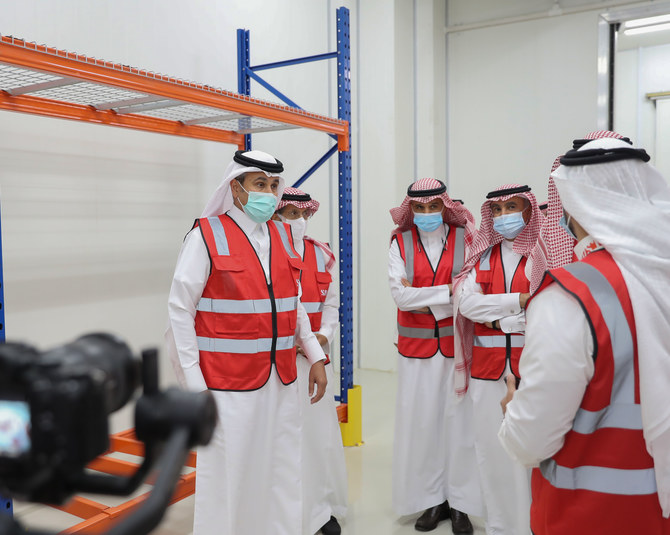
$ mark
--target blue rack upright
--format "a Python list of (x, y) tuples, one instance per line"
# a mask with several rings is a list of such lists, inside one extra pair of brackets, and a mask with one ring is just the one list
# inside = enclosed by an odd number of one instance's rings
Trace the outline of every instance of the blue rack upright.
[[(343, 428), (343, 438), (346, 445), (361, 444), (360, 429), (360, 387), (353, 385), (353, 277), (352, 270), (353, 258), (352, 205), (352, 167), (351, 150), (338, 152), (339, 253), (340, 281), (340, 395), (336, 397), (341, 403), (348, 405), (348, 421), (358, 430), (350, 431), (348, 439)], [(238, 93), (251, 96), (251, 80), (255, 81), (291, 107), (302, 109), (301, 107), (258, 75), (258, 71), (310, 62), (332, 59), (337, 59), (337, 88), (338, 118), (351, 124), (350, 24), (349, 9), (341, 7), (337, 9), (337, 51), (333, 52), (254, 66), (250, 65), (250, 45), (249, 30), (237, 29), (238, 75)], [(334, 154), (338, 148), (336, 143), (292, 185), (298, 187)], [(251, 150), (251, 134), (246, 134), (245, 139), (245, 149)]]

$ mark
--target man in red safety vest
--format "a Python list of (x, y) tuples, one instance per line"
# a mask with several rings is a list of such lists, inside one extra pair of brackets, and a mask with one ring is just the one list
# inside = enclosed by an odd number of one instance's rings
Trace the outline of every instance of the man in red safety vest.
[(498, 436), (511, 457), (533, 468), (532, 487), (531, 529), (535, 535), (602, 534), (623, 533), (670, 534), (670, 405), (667, 401), (670, 372), (670, 351), (666, 342), (670, 326), (670, 187), (657, 170), (647, 163), (651, 157), (622, 139), (605, 138), (591, 141), (561, 157), (561, 165), (552, 173), (565, 213), (562, 227), (578, 241), (574, 251), (578, 261), (548, 272), (528, 305), (527, 339), (520, 363), (522, 379), (518, 392), (511, 378), (502, 404), (505, 417)]
[(257, 535), (263, 533), (294, 535), (302, 533), (302, 500), (300, 445), (300, 391), (296, 382), (296, 345), (300, 345), (311, 365), (308, 380), (313, 403), (324, 395), (326, 381), (323, 350), (309, 327), (309, 318), (299, 301), (302, 261), (292, 245), (290, 226), (270, 219), (284, 188), (281, 162), (267, 153), (255, 151), (237, 151), (220, 185), (184, 241), (178, 258), (168, 304), (169, 322), (167, 345), (178, 378), (184, 387), (194, 391), (211, 390), (217, 403), (219, 420), (211, 443), (197, 452), (194, 535)]
[(473, 527), (466, 513), (481, 515), (481, 499), (474, 460), (471, 414), (467, 405), (454, 406), (451, 394), (454, 368), (453, 305), (451, 290), (453, 278), (460, 272), (475, 234), (474, 218), (466, 207), (451, 200), (442, 181), (425, 177), (411, 184), (402, 205), (390, 211), (397, 228), (392, 233), (389, 254), (389, 282), (392, 296), (398, 308), (397, 318), (398, 382), (395, 422), (393, 462), (393, 507), (397, 514), (406, 515), (422, 512), (415, 522), (415, 530), (430, 531), (436, 528), (440, 521), (450, 519), (452, 531), (457, 534), (473, 533)]
[(496, 436), (500, 421), (499, 400), (505, 391), (504, 377), (508, 372), (519, 378), (518, 362), (524, 342), (526, 300), (529, 296), (529, 281), (526, 271), (526, 261), (537, 240), (544, 219), (529, 185), (506, 184), (490, 192), (482, 206), (480, 229), (466, 264), (455, 283), (455, 299), (457, 303), (456, 393), (473, 406), (474, 446), (484, 502), (487, 534), (522, 535), (529, 533), (530, 488), (528, 470), (507, 457)]

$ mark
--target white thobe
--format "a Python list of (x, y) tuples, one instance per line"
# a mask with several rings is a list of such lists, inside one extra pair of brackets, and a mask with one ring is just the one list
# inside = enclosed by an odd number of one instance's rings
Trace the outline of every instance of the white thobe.
[(593, 339), (586, 316), (575, 298), (557, 285), (551, 285), (534, 297), (528, 308), (526, 339), (520, 362), (521, 386), (507, 406), (506, 414), (498, 433), (500, 441), (511, 458), (528, 467), (537, 466), (541, 461), (550, 457), (562, 448), (565, 436), (571, 428), (576, 413), (582, 401), (585, 390), (594, 373), (593, 350)]
[[(498, 380), (482, 380), (471, 378), (466, 398), (470, 398), (474, 412), (475, 451), (484, 503), (487, 534), (523, 535), (530, 533), (530, 472), (520, 464), (510, 459), (496, 437), (502, 415), (499, 402), (506, 393), (505, 376), (510, 372), (508, 363), (502, 377)], [(482, 295), (480, 286), (476, 281), (476, 272), (473, 268), (462, 285), (459, 312), (470, 320), (481, 323), (499, 320), (502, 332), (523, 332), (525, 328), (525, 313), (519, 305), (519, 293), (492, 294)], [(513, 251), (511, 241), (503, 240), (501, 250), (505, 273), (514, 274), (521, 260), (521, 255)], [(509, 293), (512, 276), (508, 275), (506, 279), (506, 288)]]
[[(444, 357), (439, 350), (432, 358), (409, 358), (398, 355), (398, 385), (395, 422), (393, 459), (393, 506), (396, 513), (403, 515), (412, 514), (440, 504), (448, 499), (452, 508), (471, 514), (481, 515), (481, 500), (474, 457), (471, 406), (467, 403), (453, 404), (451, 393), (453, 389), (454, 359)], [(389, 282), (392, 296), (399, 310), (415, 310), (428, 306), (435, 319), (440, 320), (454, 315), (449, 286), (445, 284), (419, 288), (403, 286), (401, 281), (408, 278), (398, 243), (394, 240), (389, 251)], [(436, 267), (446, 243), (449, 226), (443, 225), (433, 232), (417, 231), (432, 266)]]
[[(212, 391), (218, 408), (218, 424), (210, 444), (198, 449), (194, 525), (194, 535), (250, 535), (269, 534), (294, 535), (302, 532), (301, 443), (299, 384), (282, 385), (274, 366), (265, 385), (257, 390), (240, 392)], [(183, 372), (183, 380), (189, 390), (200, 391), (207, 389), (199, 364), (199, 355), (194, 325), (196, 309), (209, 275), (210, 261), (200, 230), (187, 234), (178, 259), (168, 303), (168, 314), (173, 337), (168, 343), (176, 347)], [(228, 213), (248, 237), (268, 278), (270, 257), (269, 237), (266, 226), (257, 224), (234, 206)], [(300, 303), (298, 311), (296, 339), (312, 363), (325, 357), (309, 326), (309, 318)]]
[[(333, 380), (332, 363), (326, 365), (328, 383), (324, 397), (317, 403), (311, 405), (308, 393), (308, 379), (310, 364), (301, 353), (297, 357), (298, 381), (302, 410), (303, 433), (302, 439), (303, 472), (302, 476), (304, 503), (303, 501), (303, 535), (313, 535), (333, 516), (340, 519), (346, 515), (347, 505), (347, 479), (343, 445), (334, 395), (339, 394), (338, 384)], [(337, 262), (328, 271), (333, 279), (330, 285), (323, 304), (321, 324), (318, 332), (327, 338), (327, 343), (323, 346), (324, 352), (328, 352), (339, 323), (339, 293), (337, 281)], [(304, 258), (304, 240), (294, 241), (294, 247), (300, 256)]]

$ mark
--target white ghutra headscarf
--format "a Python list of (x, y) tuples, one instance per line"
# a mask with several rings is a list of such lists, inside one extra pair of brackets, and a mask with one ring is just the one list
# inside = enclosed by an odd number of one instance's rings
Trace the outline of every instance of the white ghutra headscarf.
[(201, 214), (201, 218), (217, 216), (226, 212), (233, 206), (234, 200), (230, 186), (232, 180), (246, 173), (261, 172), (267, 176), (280, 178), (276, 195), (280, 200), (285, 186), (285, 181), (281, 175), (282, 165), (276, 158), (262, 151), (253, 150), (251, 151), (237, 151), (233, 160), (227, 167), (222, 181), (211, 197)]
[[(573, 166), (562, 165), (552, 174), (564, 208), (582, 227), (610, 253), (620, 268), (628, 289), (634, 313), (637, 335), (640, 393), (643, 431), (648, 451), (653, 456), (659, 500), (665, 517), (670, 516), (670, 346), (667, 339), (670, 335), (670, 186), (654, 166), (637, 159), (626, 159), (603, 163)], [(627, 142), (614, 139), (599, 139), (586, 144), (578, 150), (625, 148), (632, 148)]]

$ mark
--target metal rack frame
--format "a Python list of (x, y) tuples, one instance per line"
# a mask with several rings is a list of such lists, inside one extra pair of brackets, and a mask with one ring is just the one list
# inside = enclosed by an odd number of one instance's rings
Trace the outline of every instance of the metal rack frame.
[[(353, 388), (353, 312), (352, 302), (353, 292), (352, 259), (353, 240), (352, 233), (352, 175), (351, 150), (341, 149), (341, 142), (331, 148), (292, 185), (298, 187), (329, 159), (338, 150), (339, 249), (340, 287), (340, 345), (341, 349), (340, 368), (340, 395), (336, 397), (342, 404), (348, 405), (350, 392)], [(301, 109), (300, 106), (257, 74), (260, 71), (291, 66), (304, 63), (333, 59), (337, 59), (337, 77), (338, 119), (350, 123), (351, 113), (350, 37), (349, 9), (341, 7), (337, 10), (337, 51), (253, 66), (250, 61), (250, 39), (249, 30), (237, 29), (238, 64), (238, 93), (250, 96), (252, 79), (292, 108)], [(246, 150), (251, 150), (251, 134), (246, 134), (244, 142)]]
[(348, 150), (348, 122), (268, 102), (205, 85), (41, 45), (6, 36), (0, 36), (0, 110), (14, 111), (221, 142), (244, 146), (244, 136), (253, 133), (301, 127), (325, 132), (337, 136), (339, 150)]

